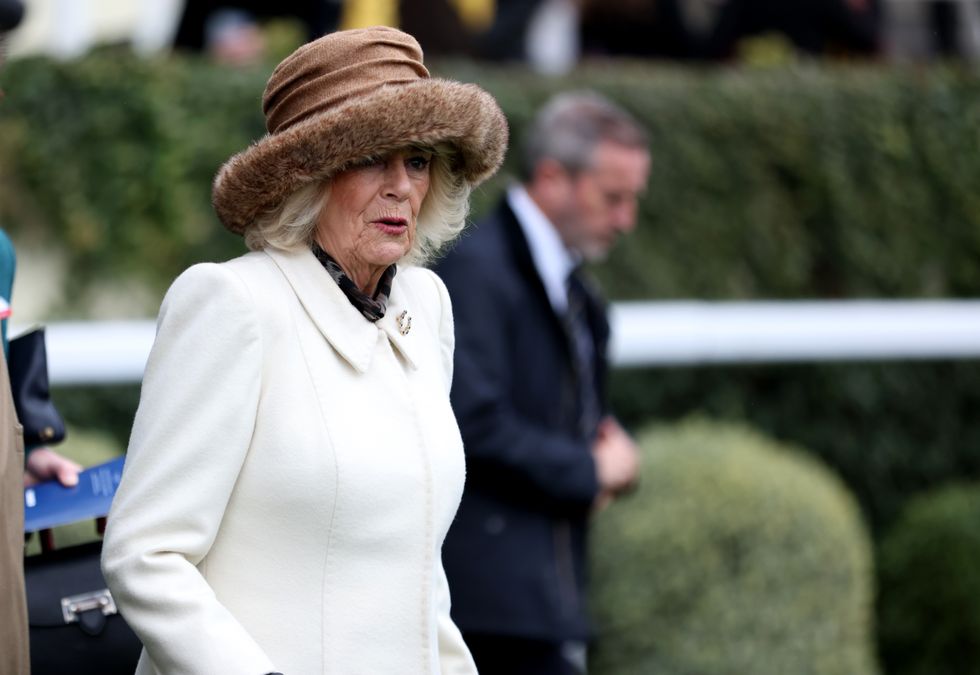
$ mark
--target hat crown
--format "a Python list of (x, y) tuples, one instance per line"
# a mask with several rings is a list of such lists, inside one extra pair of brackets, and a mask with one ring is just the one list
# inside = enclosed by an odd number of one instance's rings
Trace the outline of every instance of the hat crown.
[(430, 77), (423, 63), (423, 52), (415, 38), (399, 30), (386, 27), (369, 28), (331, 33), (301, 47), (279, 64), (270, 77), (263, 96), (263, 110), (265, 114), (267, 132), (276, 134), (312, 116), (335, 108), (387, 85), (406, 84)]

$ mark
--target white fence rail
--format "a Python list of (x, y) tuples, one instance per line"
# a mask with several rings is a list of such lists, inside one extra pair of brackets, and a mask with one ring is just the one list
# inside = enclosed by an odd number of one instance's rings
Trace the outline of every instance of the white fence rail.
[[(980, 358), (980, 301), (735, 302), (647, 302), (614, 304), (611, 315), (614, 336), (611, 348), (612, 363), (618, 367), (829, 361)], [(47, 326), (49, 376), (53, 385), (105, 384), (139, 382), (156, 331), (153, 320), (59, 323)]]
[(844, 301), (840, 302), (712, 302), (623, 303), (613, 306), (613, 326), (612, 361), (617, 366), (671, 365), (872, 360), (980, 358), (980, 301)]
[(74, 385), (132, 383), (141, 381), (147, 358), (155, 336), (155, 320), (134, 320), (128, 321), (72, 322), (48, 324), (46, 328), (46, 338), (49, 378), (52, 385)]

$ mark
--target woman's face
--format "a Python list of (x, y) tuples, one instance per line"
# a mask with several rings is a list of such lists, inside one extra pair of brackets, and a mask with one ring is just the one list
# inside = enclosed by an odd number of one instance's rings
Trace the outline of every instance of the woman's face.
[(338, 261), (341, 267), (363, 292), (373, 293), (375, 284), (385, 269), (405, 255), (414, 242), (418, 214), (429, 187), (431, 154), (420, 150), (407, 148), (378, 158), (369, 159), (333, 176), (330, 182), (328, 198), (316, 226), (315, 237), (320, 246)]

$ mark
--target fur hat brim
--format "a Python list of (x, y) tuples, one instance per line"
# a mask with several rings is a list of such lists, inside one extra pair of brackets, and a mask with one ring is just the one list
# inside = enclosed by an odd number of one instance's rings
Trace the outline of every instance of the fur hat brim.
[(267, 135), (227, 161), (218, 172), (213, 185), (212, 202), (219, 218), (229, 230), (241, 235), (258, 216), (275, 209), (296, 190), (310, 183), (327, 179), (359, 159), (389, 152), (413, 144), (433, 145), (446, 141), (458, 149), (457, 172), (474, 187), (493, 174), (502, 162), (507, 145), (508, 131), (505, 117), (493, 97), (476, 85), (429, 78), (410, 83), (384, 86), (371, 93), (297, 123), (278, 133)]

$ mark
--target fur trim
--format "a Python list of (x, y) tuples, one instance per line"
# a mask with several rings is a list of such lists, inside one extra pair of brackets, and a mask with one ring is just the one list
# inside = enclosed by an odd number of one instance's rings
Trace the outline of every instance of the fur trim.
[(376, 154), (383, 154), (412, 143), (433, 144), (444, 141), (454, 144), (460, 152), (459, 171), (463, 178), (475, 186), (493, 174), (502, 163), (507, 146), (508, 132), (505, 118), (494, 98), (477, 86), (439, 79), (422, 79), (413, 83), (383, 86), (376, 91), (298, 123), (277, 134), (267, 135), (227, 161), (218, 172), (213, 185), (212, 201), (219, 218), (230, 231), (241, 234), (259, 214), (274, 209), (297, 189), (309, 183), (325, 179), (359, 159)]

